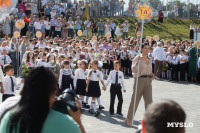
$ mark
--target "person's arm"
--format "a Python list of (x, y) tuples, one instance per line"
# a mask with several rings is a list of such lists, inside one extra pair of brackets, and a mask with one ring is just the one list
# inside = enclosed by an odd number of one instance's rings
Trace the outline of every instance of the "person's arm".
[(8, 56), (7, 55), (8, 59), (7, 57), (7, 62), (9, 65), (12, 61), (10, 57)]
[(111, 71), (108, 77), (107, 81), (105, 85), (105, 87), (107, 87), (112, 79)]
[(87, 79), (86, 90), (87, 93), (88, 91), (88, 89), (90, 81), (91, 80)]
[(62, 82), (62, 78), (63, 72), (62, 74), (62, 69), (60, 70), (59, 81), (59, 89), (61, 89)]
[(133, 70), (131, 71), (135, 73), (137, 71), (137, 67), (140, 60), (140, 55), (139, 55), (133, 59), (131, 69)]
[(77, 104), (76, 107), (77, 105), (78, 109), (76, 112), (74, 112), (70, 109), (68, 109), (68, 111), (70, 115), (76, 122), (79, 126), (80, 129), (82, 133), (86, 133), (86, 132), (83, 125), (82, 126), (81, 117), (81, 113), (82, 115), (80, 108), (81, 108), (81, 104), (79, 100), (77, 99), (75, 99), (75, 100)]
[(126, 92), (124, 81), (124, 74), (122, 72), (122, 79), (121, 83), (123, 91)]

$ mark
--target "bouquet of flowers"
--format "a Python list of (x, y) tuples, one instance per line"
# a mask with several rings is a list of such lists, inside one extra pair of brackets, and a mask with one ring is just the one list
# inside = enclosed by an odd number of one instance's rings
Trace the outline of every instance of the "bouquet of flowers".
[(77, 69), (77, 64), (78, 60), (76, 59), (74, 59), (73, 63), (74, 69)]
[(29, 67), (31, 65), (30, 62), (26, 62), (28, 63), (22, 65), (22, 77), (26, 77), (28, 74), (30, 70)]
[(169, 67), (167, 63), (164, 63), (163, 66), (162, 70), (164, 71), (168, 70)]
[(55, 61), (52, 61), (53, 71), (55, 73), (57, 73), (58, 69)]

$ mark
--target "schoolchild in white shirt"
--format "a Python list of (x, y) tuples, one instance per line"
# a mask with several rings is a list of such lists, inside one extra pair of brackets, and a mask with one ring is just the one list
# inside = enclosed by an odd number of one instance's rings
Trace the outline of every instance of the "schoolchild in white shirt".
[(37, 66), (41, 66), (45, 67), (46, 66), (47, 58), (46, 56), (48, 55), (45, 53), (43, 53), (42, 56), (42, 58), (38, 61)]
[(108, 75), (109, 69), (109, 64), (110, 62), (109, 57), (109, 53), (108, 49), (105, 49), (104, 51), (104, 55), (103, 68), (103, 72), (105, 75), (106, 77)]
[[(177, 50), (176, 52), (175, 50), (174, 55), (172, 59), (172, 77), (174, 80), (178, 81), (178, 65), (179, 59)], [(175, 78), (173, 78), (173, 77), (174, 77)]]
[(107, 87), (111, 81), (111, 86), (110, 91), (111, 95), (110, 102), (110, 106), (109, 113), (110, 111), (110, 116), (113, 116), (114, 114), (114, 109), (115, 97), (117, 96), (119, 101), (118, 104), (117, 111), (117, 115), (119, 116), (123, 116), (122, 111), (121, 113), (122, 109), (122, 105), (123, 101), (122, 92), (121, 90), (122, 88), (125, 93), (126, 91), (124, 83), (124, 79), (123, 72), (122, 72), (119, 70), (121, 66), (120, 61), (119, 62), (118, 60), (114, 62), (114, 70), (110, 72), (110, 74), (109, 75), (105, 86)]
[(84, 102), (84, 97), (86, 94), (86, 82), (87, 76), (89, 72), (89, 70), (87, 68), (87, 61), (85, 60), (81, 60), (79, 63), (79, 67), (76, 71), (75, 69), (74, 84), (74, 88), (76, 92), (77, 95), (79, 95), (79, 100), (82, 105), (83, 100)]
[(0, 57), (1, 65), (2, 67), (7, 64), (9, 64), (13, 61), (11, 59), (7, 54), (7, 50), (5, 49), (3, 49), (2, 55)]
[[(73, 59), (71, 55), (70, 57), (69, 55), (68, 60), (70, 64), (69, 67), (72, 71), (73, 76), (74, 74), (75, 68), (73, 63)], [(70, 77), (70, 84), (73, 90), (74, 90), (73, 78)], [(77, 64), (76, 63), (76, 65), (77, 65)]]
[(32, 68), (36, 66), (34, 53), (31, 51), (29, 53), (28, 51), (26, 58), (26, 63), (25, 61), (26, 65), (28, 65), (29, 68)]
[(180, 81), (185, 81), (185, 72), (187, 59), (185, 55), (184, 54), (185, 50), (184, 52), (184, 49), (181, 49), (180, 52), (179, 56), (178, 54), (179, 60), (179, 65), (180, 77)]
[(6, 100), (6, 99), (10, 97), (15, 96), (16, 90), (17, 89), (20, 87), (24, 80), (23, 79), (18, 83), (16, 82), (16, 78), (12, 75), (14, 75), (14, 69), (12, 65), (8, 64), (7, 63), (4, 67), (4, 71), (6, 74), (6, 76), (4, 78), (3, 85), (3, 89), (1, 89), (2, 95), (3, 93), (2, 98), (2, 102)]
[(92, 68), (89, 73), (87, 77), (87, 83), (86, 90), (87, 94), (85, 94), (89, 97), (92, 97), (91, 105), (89, 111), (91, 113), (95, 113), (96, 118), (100, 113), (100, 112), (97, 111), (96, 106), (96, 98), (100, 97), (101, 95), (101, 90), (99, 84), (99, 82), (100, 80), (103, 86), (103, 90), (106, 90), (106, 88), (104, 84), (103, 77), (103, 73), (99, 70), (98, 69), (98, 60), (95, 60), (91, 61), (91, 66)]
[(66, 89), (70, 88), (71, 77), (73, 79), (72, 71), (69, 67), (70, 64), (68, 60), (64, 60), (66, 61), (63, 61), (63, 66), (64, 68), (60, 70), (59, 81), (59, 88), (61, 93)]
[(167, 77), (167, 79), (171, 79), (171, 74), (172, 66), (173, 52), (170, 51), (169, 54), (166, 59), (166, 63), (168, 64)]

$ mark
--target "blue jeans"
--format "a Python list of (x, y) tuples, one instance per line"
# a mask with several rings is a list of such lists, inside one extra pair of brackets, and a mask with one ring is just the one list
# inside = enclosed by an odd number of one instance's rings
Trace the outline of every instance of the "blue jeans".
[(101, 36), (103, 36), (103, 31), (98, 31), (98, 37)]
[(72, 29), (68, 29), (68, 37), (71, 37), (72, 40), (73, 38), (74, 32), (73, 34), (74, 30)]
[(29, 26), (29, 32), (28, 36), (31, 37), (29, 36), (33, 36), (34, 32), (34, 27), (33, 26)]

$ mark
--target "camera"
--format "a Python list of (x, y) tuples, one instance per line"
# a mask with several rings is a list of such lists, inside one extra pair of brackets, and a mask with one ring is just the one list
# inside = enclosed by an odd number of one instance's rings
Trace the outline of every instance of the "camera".
[(78, 110), (78, 106), (77, 108), (75, 100), (76, 96), (76, 92), (74, 90), (70, 89), (67, 89), (63, 91), (61, 95), (57, 97), (55, 102), (54, 103), (52, 108), (57, 111), (62, 113), (70, 115), (69, 114), (67, 107), (68, 105), (74, 113), (75, 112)]

